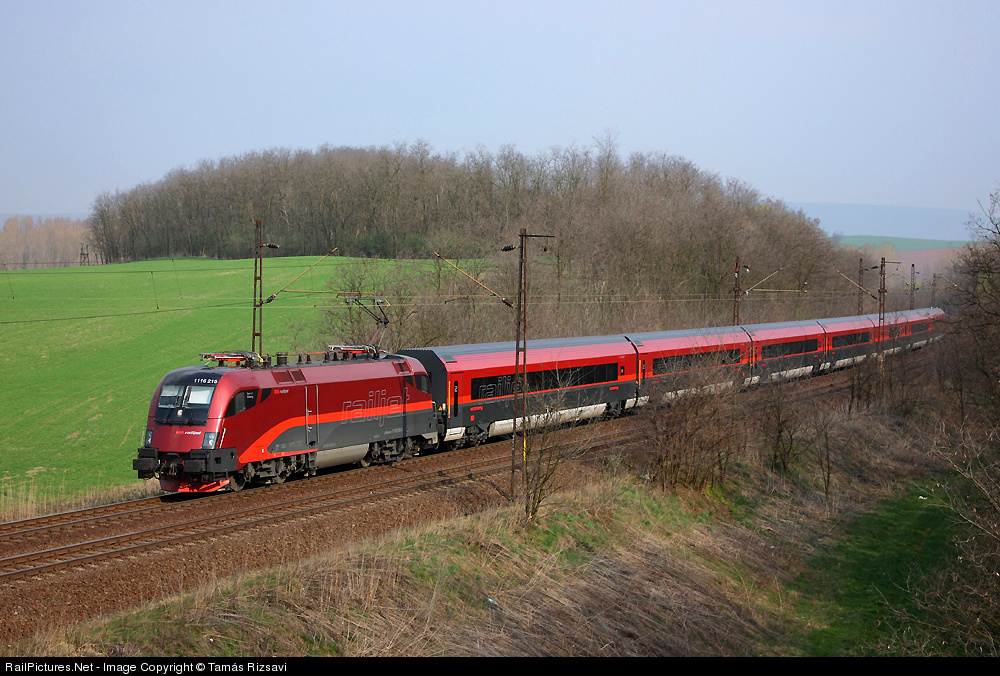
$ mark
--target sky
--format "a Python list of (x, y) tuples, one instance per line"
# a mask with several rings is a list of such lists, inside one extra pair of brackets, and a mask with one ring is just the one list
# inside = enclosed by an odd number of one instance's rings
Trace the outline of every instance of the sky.
[(767, 196), (793, 203), (829, 203), (918, 207), (974, 213), (1000, 185), (1000, 1), (715, 1), (435, 1), (205, 2), (134, 0), (0, 0), (0, 214), (88, 213), (96, 195), (158, 180), (172, 169), (267, 148), (314, 149), (320, 146), (378, 146), (425, 141), (439, 154), (495, 150), (508, 143), (530, 156), (557, 147), (592, 147), (598, 138), (615, 138), (622, 153), (653, 152), (681, 156), (709, 173), (746, 182)]

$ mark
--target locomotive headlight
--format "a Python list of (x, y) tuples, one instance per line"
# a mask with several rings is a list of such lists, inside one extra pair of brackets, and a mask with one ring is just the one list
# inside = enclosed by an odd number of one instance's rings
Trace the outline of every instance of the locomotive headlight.
[(209, 432), (204, 434), (203, 444), (202, 449), (214, 449), (216, 442), (217, 436), (217, 432)]
[(145, 433), (144, 444), (145, 447), (151, 447), (152, 440), (153, 436), (153, 430), (147, 429)]

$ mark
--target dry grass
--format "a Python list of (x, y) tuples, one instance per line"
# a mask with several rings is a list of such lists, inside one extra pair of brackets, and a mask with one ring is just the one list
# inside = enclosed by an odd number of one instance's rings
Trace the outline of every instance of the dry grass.
[(36, 655), (538, 655), (629, 655), (754, 654), (754, 637), (763, 634), (766, 622), (746, 602), (746, 589), (736, 589), (717, 568), (716, 553), (726, 549), (707, 546), (715, 537), (707, 524), (692, 520), (681, 500), (653, 489), (629, 487), (618, 480), (601, 480), (571, 495), (563, 495), (541, 517), (539, 527), (524, 530), (516, 510), (495, 511), (397, 536), (262, 574), (219, 582), (181, 599), (173, 599), (117, 619), (58, 632), (15, 648), (17, 654)]
[(0, 523), (32, 518), (40, 516), (154, 496), (161, 493), (158, 482), (152, 481), (136, 482), (130, 485), (92, 490), (82, 494), (69, 493), (64, 495), (38, 490), (30, 481), (16, 483), (7, 483), (0, 494)]

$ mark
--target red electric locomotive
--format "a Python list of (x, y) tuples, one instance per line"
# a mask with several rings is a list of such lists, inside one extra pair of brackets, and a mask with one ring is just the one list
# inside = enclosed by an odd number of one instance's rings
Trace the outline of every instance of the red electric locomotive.
[(133, 464), (141, 479), (159, 476), (163, 490), (182, 492), (211, 492), (225, 487), (237, 491), (248, 483), (280, 483), (293, 474), (313, 475), (320, 468), (354, 462), (366, 463), (404, 458), (437, 441), (437, 429), (427, 373), (418, 361), (401, 356), (385, 354), (366, 346), (334, 348), (330, 352), (300, 356), (296, 364), (279, 354), (274, 365), (250, 352), (227, 352), (202, 354), (213, 365), (186, 367), (172, 371), (163, 378), (150, 405), (144, 444)]

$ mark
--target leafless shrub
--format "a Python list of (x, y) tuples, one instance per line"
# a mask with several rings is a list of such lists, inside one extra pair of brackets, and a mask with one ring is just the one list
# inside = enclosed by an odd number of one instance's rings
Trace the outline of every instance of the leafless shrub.
[(833, 483), (839, 453), (850, 444), (853, 431), (845, 422), (842, 411), (832, 406), (822, 406), (816, 408), (811, 417), (809, 434), (811, 438), (808, 445), (812, 450), (820, 476), (826, 513), (830, 514)]
[(685, 394), (654, 392), (649, 404), (641, 414), (646, 417), (642, 439), (630, 452), (632, 459), (646, 475), (663, 489), (681, 486), (695, 490), (701, 490), (724, 482), (730, 463), (746, 445), (745, 397), (738, 387), (729, 382), (717, 383), (707, 373), (704, 378), (688, 381)]
[(913, 367), (913, 354), (907, 351), (895, 352), (896, 341), (889, 341), (883, 351), (872, 351), (864, 361), (851, 367), (848, 372), (850, 394), (849, 411), (865, 409), (869, 410), (874, 406), (881, 410), (905, 417), (915, 412), (925, 397), (925, 392), (919, 387), (921, 378), (932, 371)]
[(920, 366), (916, 366), (917, 360), (924, 353), (912, 353), (904, 351), (885, 355), (883, 369), (883, 395), (885, 408), (896, 416), (905, 418), (919, 411), (930, 395), (926, 387), (930, 382), (933, 369)]
[(877, 391), (879, 371), (877, 354), (869, 354), (864, 361), (854, 365), (848, 372), (850, 392), (849, 411), (860, 410), (862, 404), (866, 410), (872, 405), (873, 399)]
[(938, 625), (949, 630), (951, 644), (963, 645), (965, 653), (1000, 655), (1000, 646), (997, 642), (1000, 635), (1000, 577), (996, 574), (1000, 567), (1000, 456), (994, 444), (973, 449), (971, 456), (963, 459), (953, 458), (952, 463), (961, 480), (950, 487), (948, 493), (952, 509), (968, 527), (968, 535), (957, 542), (960, 553), (956, 570), (951, 571), (951, 584), (942, 590), (939, 586), (931, 596), (940, 596), (933, 604), (943, 616)]

